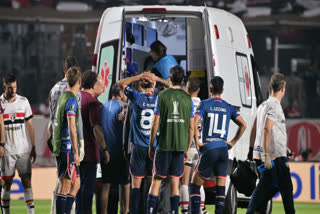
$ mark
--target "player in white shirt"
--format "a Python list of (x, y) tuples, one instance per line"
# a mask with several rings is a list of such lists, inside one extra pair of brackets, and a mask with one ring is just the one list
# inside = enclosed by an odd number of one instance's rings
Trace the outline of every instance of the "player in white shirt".
[[(199, 159), (199, 155), (195, 144), (194, 141), (191, 146), (189, 156), (189, 160), (185, 163), (184, 170), (184, 174), (181, 178), (180, 193), (180, 205), (182, 214), (190, 213), (189, 212), (189, 187), (191, 170), (195, 167)], [(191, 96), (194, 107), (194, 114), (200, 105), (201, 100), (198, 96), (198, 95), (200, 91), (200, 85), (201, 83), (199, 79), (195, 77), (190, 77), (188, 80), (186, 88), (186, 92)], [(205, 193), (202, 185), (200, 190), (201, 196), (201, 208), (200, 213), (203, 213), (205, 204)], [(200, 121), (197, 128), (198, 128), (199, 132), (199, 138), (200, 142), (202, 142), (201, 129), (201, 121)]]
[[(10, 190), (16, 168), (17, 169), (24, 188), (24, 198), (27, 206), (28, 214), (34, 214), (34, 208), (33, 195), (31, 185), (31, 169), (32, 165), (31, 161), (34, 162), (36, 158), (35, 142), (34, 127), (32, 121), (32, 117), (33, 117), (30, 105), (27, 98), (16, 94), (17, 88), (17, 84), (15, 75), (11, 73), (6, 75), (3, 83), (4, 89), (4, 93), (0, 98), (3, 111), (3, 115), (5, 130), (5, 135), (4, 156), (1, 160), (2, 179), (4, 180), (1, 196), (1, 205), (3, 214), (10, 213)], [(27, 131), (30, 139), (30, 143), (27, 136), (27, 135)]]
[[(0, 103), (0, 158), (2, 158), (4, 154), (4, 149), (5, 131), (3, 117), (3, 110), (1, 105), (1, 101)], [(3, 186), (3, 181), (4, 180), (0, 179), (0, 194), (1, 196), (2, 184)], [(0, 169), (0, 177), (1, 175), (1, 167)]]
[[(3, 110), (1, 105), (1, 101), (0, 104), (0, 158), (2, 158), (4, 154), (4, 147), (5, 135), (5, 131), (3, 117)], [(0, 182), (0, 186), (2, 186), (2, 179)], [(0, 188), (0, 192), (1, 194), (1, 190)], [(1, 173), (1, 169), (0, 172)], [(1, 177), (1, 174), (0, 175)]]

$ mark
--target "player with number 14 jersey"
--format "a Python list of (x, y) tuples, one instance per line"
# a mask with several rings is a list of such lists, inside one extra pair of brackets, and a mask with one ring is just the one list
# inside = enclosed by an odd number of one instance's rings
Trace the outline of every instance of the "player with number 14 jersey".
[[(228, 165), (228, 149), (231, 149), (238, 141), (246, 129), (246, 125), (244, 121), (237, 111), (232, 105), (221, 99), (221, 95), (224, 91), (223, 87), (224, 83), (223, 79), (216, 75), (211, 81), (210, 88), (210, 92), (213, 97), (201, 102), (199, 107), (196, 112), (195, 125), (202, 119), (202, 126), (203, 130), (202, 135), (203, 143), (199, 142), (197, 129), (196, 131), (195, 138), (196, 143), (200, 149), (200, 158), (193, 176), (192, 182), (190, 186), (191, 214), (199, 213), (200, 203), (200, 186), (205, 182), (203, 181), (210, 179), (211, 172), (213, 172), (216, 178), (216, 189), (215, 214), (222, 214), (224, 209), (225, 197), (225, 187)], [(239, 127), (234, 137), (231, 141), (227, 141), (230, 120), (233, 120)]]

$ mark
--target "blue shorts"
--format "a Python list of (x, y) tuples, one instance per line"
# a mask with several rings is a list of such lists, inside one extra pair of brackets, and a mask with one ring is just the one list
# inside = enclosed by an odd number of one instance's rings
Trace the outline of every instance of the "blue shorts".
[(228, 162), (228, 148), (226, 147), (221, 147), (219, 148), (212, 149), (208, 151), (207, 151), (203, 154), (201, 154), (198, 162), (195, 169), (203, 179), (208, 180), (210, 179), (210, 176), (212, 172), (213, 172), (216, 177), (221, 177), (226, 178), (227, 174)]
[(103, 162), (101, 163), (102, 175), (102, 179), (103, 183), (117, 184), (124, 185), (129, 184), (129, 176), (130, 178), (129, 171), (129, 162), (125, 159), (123, 157), (119, 157), (114, 159), (110, 159), (110, 161), (107, 165)]
[(149, 148), (138, 145), (133, 145), (133, 148), (131, 156), (130, 167), (130, 171), (131, 175), (135, 177), (142, 178), (145, 176), (151, 176), (152, 174), (152, 167), (153, 163), (152, 160), (149, 159), (148, 154)]
[(153, 167), (154, 173), (158, 176), (162, 178), (166, 178), (168, 175), (172, 177), (181, 177), (184, 173), (184, 152), (160, 152), (157, 150), (154, 158)]
[(80, 174), (80, 172), (79, 167), (75, 166), (74, 161), (74, 154), (72, 153), (68, 153), (60, 152), (59, 156), (57, 157), (56, 158), (57, 165), (58, 177), (60, 179), (65, 178), (69, 178), (71, 179), (73, 174), (76, 173), (77, 178)]

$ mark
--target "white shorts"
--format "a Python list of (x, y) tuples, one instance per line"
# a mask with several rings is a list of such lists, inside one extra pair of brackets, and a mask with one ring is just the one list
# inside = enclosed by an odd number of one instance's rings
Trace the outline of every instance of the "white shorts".
[(20, 154), (5, 156), (1, 158), (1, 168), (2, 174), (1, 178), (5, 180), (7, 180), (12, 179), (15, 175), (15, 170), (17, 169), (19, 176), (26, 174), (31, 174), (31, 171), (32, 165), (30, 157), (30, 153), (22, 153), (24, 154)]
[(190, 151), (189, 155), (189, 159), (187, 163), (186, 164), (190, 166), (192, 165), (192, 167), (195, 167), (197, 163), (198, 159), (199, 161), (199, 156), (198, 152), (196, 148), (191, 148)]

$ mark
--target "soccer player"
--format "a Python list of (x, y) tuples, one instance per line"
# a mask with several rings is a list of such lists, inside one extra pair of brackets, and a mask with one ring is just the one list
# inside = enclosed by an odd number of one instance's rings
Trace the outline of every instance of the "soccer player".
[(102, 108), (101, 112), (102, 124), (103, 131), (106, 143), (110, 156), (110, 161), (107, 165), (101, 160), (102, 178), (103, 183), (102, 188), (101, 206), (102, 204), (102, 214), (107, 213), (108, 207), (109, 194), (110, 190), (111, 184), (120, 185), (121, 193), (121, 199), (120, 203), (121, 213), (128, 213), (129, 211), (130, 186), (129, 179), (129, 165), (128, 161), (124, 158), (122, 145), (123, 127), (123, 121), (118, 118), (119, 114), (125, 109), (127, 105), (125, 96), (123, 92), (116, 82), (111, 88), (112, 99), (105, 103)]
[(288, 164), (287, 151), (287, 139), (285, 117), (280, 103), (285, 94), (286, 79), (283, 74), (276, 73), (273, 74), (269, 85), (271, 90), (271, 96), (258, 107), (257, 114), (253, 124), (250, 142), (252, 147), (253, 142), (262, 142), (262, 151), (264, 154), (264, 166), (266, 169), (261, 176), (258, 184), (250, 200), (247, 212), (249, 214), (258, 212), (263, 213), (267, 203), (279, 190), (282, 197), (285, 213), (295, 214), (293, 195), (293, 188)]
[[(0, 157), (1, 159), (4, 155), (4, 151), (5, 139), (5, 129), (3, 117), (3, 110), (1, 105), (1, 101), (0, 104)], [(0, 185), (2, 188), (2, 178), (0, 181)], [(0, 195), (1, 193), (1, 188), (0, 190)], [(0, 171), (1, 173), (1, 169)]]
[[(65, 59), (64, 64), (64, 79), (61, 80), (54, 85), (49, 94), (49, 108), (50, 116), (49, 131), (51, 136), (48, 141), (48, 145), (52, 152), (53, 149), (52, 146), (52, 136), (54, 129), (54, 123), (57, 106), (59, 98), (63, 92), (65, 92), (68, 87), (66, 75), (66, 73), (69, 68), (74, 66), (78, 66), (78, 62), (77, 59), (73, 56), (69, 56)], [(77, 128), (78, 136), (78, 143), (80, 154), (80, 161), (82, 161), (84, 156), (84, 147), (82, 118), (81, 114), (79, 114), (78, 125), (78, 130)], [(51, 214), (55, 214), (56, 194), (59, 188), (59, 180), (57, 180), (57, 184), (54, 192), (51, 204)], [(81, 112), (81, 95), (80, 90), (77, 95), (78, 107)], [(75, 209), (73, 208), (71, 213), (75, 213)]]
[[(10, 213), (10, 191), (16, 168), (17, 169), (24, 188), (24, 198), (27, 206), (28, 214), (34, 214), (34, 206), (32, 189), (31, 184), (31, 170), (32, 164), (36, 159), (35, 139), (33, 122), (32, 121), (32, 117), (33, 117), (30, 105), (27, 98), (21, 96), (16, 93), (17, 89), (17, 83), (15, 75), (12, 73), (8, 73), (5, 77), (3, 82), (4, 92), (0, 98), (1, 100), (1, 105), (4, 111), (3, 116), (5, 128), (5, 144), (2, 144), (2, 149), (4, 146), (4, 155), (1, 160), (1, 164), (2, 178), (4, 181), (1, 194), (1, 200), (2, 212), (5, 214)], [(28, 132), (30, 143), (29, 143), (26, 131)]]
[(76, 96), (81, 86), (81, 75), (79, 67), (70, 67), (66, 74), (68, 85), (68, 90), (62, 93), (58, 102), (55, 120), (53, 138), (53, 155), (56, 156), (58, 175), (60, 186), (56, 199), (56, 214), (70, 214), (76, 195), (80, 187), (79, 168), (80, 163), (77, 134), (78, 124), (78, 119), (80, 113)]
[(81, 106), (81, 111), (83, 122), (83, 126), (85, 149), (85, 153), (83, 161), (81, 161), (80, 166), (80, 180), (81, 182), (80, 189), (78, 192), (76, 200), (76, 214), (87, 213), (92, 213), (92, 202), (93, 194), (95, 187), (96, 183), (97, 163), (100, 162), (100, 147), (103, 149), (107, 164), (109, 160), (109, 154), (107, 150), (102, 128), (101, 121), (101, 103), (96, 99), (103, 92), (104, 84), (103, 79), (97, 75), (97, 73), (90, 71), (85, 71), (82, 76)]
[[(156, 99), (156, 97), (153, 93), (155, 81), (161, 82), (167, 84), (168, 82), (158, 77), (151, 73), (145, 72), (145, 73), (132, 77), (124, 79), (119, 81), (119, 86), (123, 89), (125, 94), (132, 103), (131, 131), (131, 135), (134, 138), (129, 142), (133, 142), (133, 147), (130, 164), (130, 169), (132, 184), (130, 203), (130, 213), (137, 214), (139, 213), (140, 196), (140, 190), (142, 179), (147, 175), (147, 181), (150, 187), (152, 172), (152, 162), (148, 156), (148, 152), (150, 136), (150, 131)], [(131, 83), (139, 81), (141, 92), (135, 90), (129, 86)]]
[[(5, 140), (5, 130), (3, 118), (3, 110), (1, 105), (1, 101), (0, 104), (0, 157), (1, 159), (4, 155), (5, 148), (4, 150), (5, 142), (4, 144)], [(0, 178), (0, 194), (1, 196), (1, 192), (3, 184), (3, 180), (4, 179)], [(1, 167), (0, 169), (0, 177), (1, 175)]]
[[(189, 213), (189, 190), (190, 174), (192, 169), (196, 164), (199, 158), (198, 152), (196, 148), (195, 142), (193, 140), (193, 142), (190, 149), (189, 160), (185, 163), (184, 168), (184, 174), (181, 178), (180, 195), (180, 201), (181, 213), (185, 214)], [(200, 91), (200, 83), (201, 83), (199, 79), (195, 77), (190, 77), (192, 78), (189, 78), (186, 86), (186, 90), (187, 92), (191, 97), (194, 107), (194, 113), (200, 105), (201, 100), (198, 96), (198, 95)], [(205, 194), (204, 189), (202, 185), (200, 190), (201, 196), (201, 208), (200, 213), (204, 212)], [(198, 132), (202, 131), (201, 130), (201, 121), (199, 121), (198, 125), (193, 128), (198, 129)], [(199, 133), (199, 141), (202, 142), (201, 133)]]
[[(172, 84), (172, 87), (163, 91), (158, 94), (150, 136), (149, 151), (149, 157), (154, 160), (153, 175), (152, 182), (148, 196), (147, 205), (147, 213), (156, 213), (158, 200), (159, 190), (160, 185), (163, 179), (170, 175), (170, 180), (171, 194), (170, 201), (172, 213), (178, 213), (180, 196), (179, 195), (179, 178), (183, 175), (184, 167), (184, 160), (188, 160), (189, 152), (193, 137), (193, 104), (190, 96), (180, 88), (184, 78), (184, 69), (180, 66), (175, 66), (171, 68), (170, 74), (170, 80)], [(155, 151), (154, 143), (159, 126), (160, 133), (157, 142), (157, 150)]]
[[(191, 214), (197, 214), (200, 212), (200, 188), (206, 180), (210, 178), (211, 172), (213, 171), (216, 178), (216, 190), (215, 213), (219, 214), (223, 213), (225, 198), (225, 187), (228, 165), (228, 149), (231, 149), (238, 141), (246, 129), (246, 124), (234, 107), (225, 101), (221, 99), (221, 95), (224, 89), (223, 88), (224, 82), (222, 78), (216, 75), (211, 81), (210, 88), (210, 92), (213, 97), (201, 102), (199, 107), (196, 112), (195, 123), (196, 126), (202, 118), (202, 124), (203, 130), (202, 134), (203, 138), (203, 144), (199, 140), (199, 136), (197, 128), (195, 131), (195, 140), (196, 144), (199, 149), (200, 157), (196, 169), (193, 174), (192, 181), (190, 188)], [(239, 127), (234, 137), (231, 141), (227, 141), (230, 120), (233, 120)]]

